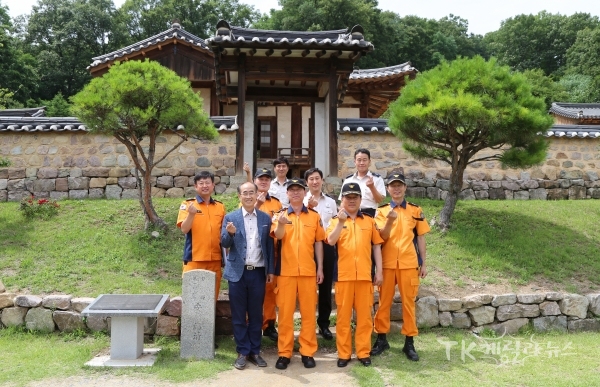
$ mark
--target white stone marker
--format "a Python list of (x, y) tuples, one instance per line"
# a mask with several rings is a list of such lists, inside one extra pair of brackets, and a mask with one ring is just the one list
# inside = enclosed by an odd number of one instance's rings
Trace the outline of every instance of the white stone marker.
[(214, 359), (215, 312), (215, 284), (216, 276), (214, 272), (203, 270), (191, 270), (183, 274), (182, 304), (181, 327), (181, 341), (180, 358)]

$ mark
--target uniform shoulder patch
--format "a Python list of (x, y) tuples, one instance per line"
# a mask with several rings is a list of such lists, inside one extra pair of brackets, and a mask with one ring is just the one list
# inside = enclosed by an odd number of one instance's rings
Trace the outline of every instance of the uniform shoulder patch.
[(408, 204), (415, 207), (420, 207), (418, 205), (407, 201)]
[(328, 197), (333, 200), (335, 200), (331, 195), (324, 193), (322, 194), (327, 197)]
[(181, 210), (185, 210), (187, 209), (187, 205), (184, 203), (181, 204), (179, 209)]
[(373, 217), (372, 215), (365, 212), (361, 212), (363, 216), (366, 216), (370, 218), (374, 218)]
[(193, 201), (197, 199), (193, 197), (194, 198), (190, 198), (184, 199), (187, 201)]
[(277, 202), (281, 202), (280, 201), (276, 196), (270, 195), (270, 199), (272, 200), (276, 200)]
[(353, 176), (355, 174), (353, 173), (352, 173), (348, 175), (344, 178), (347, 179)]
[(381, 205), (377, 207), (380, 208), (386, 207), (391, 205), (388, 203), (384, 204)]
[(220, 201), (213, 198), (213, 202), (214, 201), (218, 203), (222, 204), (224, 203)]
[(309, 210), (314, 212), (318, 214), (318, 211), (315, 210), (311, 208), (309, 208)]
[(371, 172), (372, 176), (379, 177), (381, 177), (381, 175), (377, 173)]

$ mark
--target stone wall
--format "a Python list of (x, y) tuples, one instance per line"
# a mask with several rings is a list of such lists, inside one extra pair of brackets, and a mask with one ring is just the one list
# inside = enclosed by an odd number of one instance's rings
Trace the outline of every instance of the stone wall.
[[(482, 294), (467, 296), (460, 299), (437, 298), (432, 296), (418, 298), (416, 306), (417, 324), (420, 328), (449, 327), (479, 331), (488, 328), (500, 333), (515, 333), (522, 327), (530, 323), (535, 331), (542, 332), (551, 330), (566, 331), (600, 331), (600, 294), (579, 295), (551, 292), (534, 294), (510, 294), (496, 295)], [(110, 329), (110, 318), (90, 317), (84, 319), (80, 313), (94, 298), (74, 298), (69, 295), (54, 295), (42, 297), (33, 295), (19, 295), (11, 293), (0, 293), (0, 328), (14, 326), (24, 326), (29, 329), (52, 332), (57, 331), (67, 332), (75, 330), (106, 331)], [(146, 319), (145, 333), (166, 336), (179, 336), (182, 297), (174, 297), (168, 301), (162, 314), (156, 319)], [(231, 314), (227, 292), (221, 292), (216, 309), (216, 334), (232, 335)], [(401, 330), (402, 318), (402, 306), (398, 293), (391, 308), (392, 332)], [(376, 292), (374, 302), (374, 310), (378, 309), (378, 295)]]
[[(3, 132), (0, 136), (0, 156), (8, 158), (12, 163), (11, 168), (0, 168), (0, 201), (17, 200), (32, 194), (39, 198), (68, 199), (103, 198), (111, 199), (137, 198), (137, 184), (134, 165), (126, 148), (115, 138), (81, 132), (56, 132), (22, 133)], [(210, 141), (191, 139), (180, 146), (155, 167), (152, 172), (153, 197), (175, 197), (194, 196), (193, 177), (200, 169), (215, 172), (217, 194), (226, 191), (235, 172), (236, 131), (219, 131), (219, 139)], [(157, 158), (161, 156), (178, 142), (179, 137), (169, 132), (157, 139)]]
[[(552, 137), (546, 161), (543, 165), (527, 169), (502, 169), (498, 161), (475, 162), (466, 169), (461, 199), (543, 199), (573, 199), (600, 198), (600, 143), (599, 139), (559, 138)], [(447, 164), (439, 161), (417, 161), (402, 149), (401, 141), (390, 133), (338, 133), (338, 154), (339, 176), (344, 177), (355, 171), (353, 159), (354, 151), (359, 148), (366, 148), (370, 150), (372, 159), (371, 170), (386, 176), (391, 170), (402, 167), (406, 176), (408, 188), (407, 195), (413, 197), (426, 197), (434, 199), (445, 199), (449, 185), (450, 169)], [(489, 151), (483, 151), (478, 157), (489, 155)]]

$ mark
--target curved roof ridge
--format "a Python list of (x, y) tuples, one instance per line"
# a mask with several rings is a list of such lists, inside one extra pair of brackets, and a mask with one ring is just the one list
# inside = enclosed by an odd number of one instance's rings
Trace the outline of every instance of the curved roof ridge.
[(596, 119), (600, 118), (600, 103), (580, 103), (558, 102), (553, 102), (549, 111), (563, 117), (575, 119), (589, 118)]
[(92, 58), (92, 64), (87, 68), (96, 66), (109, 60), (116, 59), (130, 53), (137, 51), (141, 49), (171, 38), (177, 38), (189, 41), (207, 50), (209, 50), (205, 40), (183, 29), (178, 23), (174, 23), (171, 28), (125, 47), (119, 49), (106, 54), (95, 57)]

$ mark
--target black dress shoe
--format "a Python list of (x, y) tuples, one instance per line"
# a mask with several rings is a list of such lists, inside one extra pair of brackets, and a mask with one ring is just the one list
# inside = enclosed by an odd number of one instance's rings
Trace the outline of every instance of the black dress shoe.
[(410, 343), (411, 344), (405, 344), (405, 345), (402, 350), (405, 354), (408, 359), (412, 361), (419, 361), (419, 357), (414, 347), (414, 344)]
[(284, 357), (279, 357), (276, 363), (275, 367), (278, 369), (286, 369), (288, 365), (290, 362), (290, 358)]
[(278, 339), (278, 333), (274, 326), (273, 325), (269, 325), (263, 332), (263, 336), (267, 337), (273, 341), (277, 341)]
[(311, 356), (301, 356), (302, 360), (302, 364), (303, 363), (305, 368), (314, 368), (316, 365), (314, 358)]
[(246, 356), (241, 354), (238, 354), (238, 358), (236, 360), (234, 364), (234, 367), (239, 370), (241, 370), (245, 368), (246, 364)]
[(258, 355), (251, 354), (247, 356), (247, 360), (251, 363), (259, 367), (267, 367), (267, 364), (265, 360), (259, 355)]
[(366, 367), (372, 365), (370, 357), (365, 357), (367, 358), (358, 358), (362, 365)]
[(385, 335), (379, 335), (376, 340), (370, 352), (370, 355), (373, 356), (380, 355), (385, 350), (390, 348), (389, 344), (386, 339)]
[(322, 328), (320, 326), (319, 331), (319, 333), (323, 338), (327, 340), (331, 340), (333, 339), (333, 335), (329, 328), (328, 327)]
[(350, 361), (352, 359), (338, 359), (337, 362), (337, 366), (340, 367), (346, 367)]

